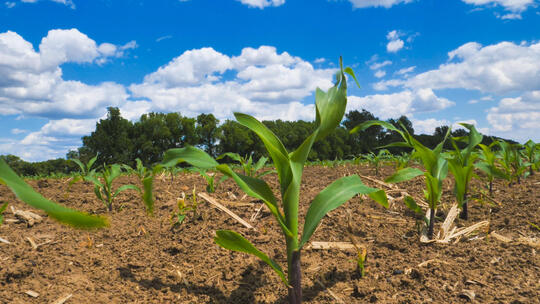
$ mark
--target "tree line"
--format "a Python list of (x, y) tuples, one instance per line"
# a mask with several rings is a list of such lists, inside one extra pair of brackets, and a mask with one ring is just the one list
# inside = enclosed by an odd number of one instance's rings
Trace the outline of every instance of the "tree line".
[[(183, 116), (179, 113), (153, 113), (143, 114), (138, 121), (132, 122), (122, 117), (119, 108), (110, 107), (106, 118), (97, 122), (95, 130), (89, 135), (82, 138), (82, 147), (68, 152), (65, 159), (59, 159), (30, 163), (12, 155), (0, 156), (18, 173), (25, 176), (41, 176), (61, 173), (68, 174), (78, 170), (78, 166), (69, 160), (75, 158), (85, 162), (97, 154), (97, 165), (119, 163), (134, 165), (135, 159), (140, 158), (144, 165), (151, 165), (161, 161), (164, 152), (169, 149), (191, 145), (201, 148), (214, 157), (226, 152), (233, 152), (242, 155), (252, 155), (256, 159), (266, 154), (263, 144), (255, 134), (232, 120), (225, 120), (222, 124), (213, 114), (200, 114), (195, 118)], [(332, 134), (315, 144), (309, 155), (308, 160), (328, 160), (353, 158), (359, 155), (373, 151), (377, 148), (401, 140), (398, 133), (386, 130), (379, 126), (374, 126), (355, 134), (349, 134), (349, 131), (362, 122), (379, 118), (365, 110), (360, 111), (354, 110), (346, 114), (343, 122)], [(262, 122), (282, 140), (285, 147), (290, 150), (299, 146), (302, 142), (315, 128), (315, 122), (274, 120)], [(434, 148), (445, 136), (448, 126), (440, 126), (430, 135), (422, 134), (414, 136), (428, 148)], [(405, 115), (395, 119), (389, 119), (388, 122), (396, 126), (404, 126), (411, 134), (415, 134), (412, 122)], [(392, 153), (410, 152), (407, 148), (393, 147), (388, 149)], [(463, 136), (468, 134), (462, 129), (452, 130), (452, 136)], [(485, 136), (483, 144), (490, 144), (495, 138)]]

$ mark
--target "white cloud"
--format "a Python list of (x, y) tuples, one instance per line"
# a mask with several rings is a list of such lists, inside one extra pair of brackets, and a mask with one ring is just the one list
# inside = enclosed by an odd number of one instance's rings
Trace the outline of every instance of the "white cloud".
[[(214, 114), (221, 119), (231, 117), (234, 111), (241, 111), (254, 115), (259, 118), (304, 119), (313, 118), (314, 112), (312, 107), (301, 104), (302, 99), (312, 94), (317, 86), (326, 89), (332, 85), (331, 80), (335, 69), (316, 69), (308, 62), (284, 52), (279, 54), (274, 47), (262, 46), (258, 48), (244, 48), (239, 56), (228, 56), (220, 53), (211, 48), (204, 48), (187, 51), (153, 73), (146, 76), (143, 83), (129, 86), (133, 97), (151, 101), (152, 109), (158, 111), (181, 111), (184, 115), (193, 116), (205, 112)], [(223, 79), (226, 71), (230, 79)]]
[(361, 97), (355, 96), (349, 96), (348, 100), (347, 111), (354, 110), (366, 109), (382, 119), (394, 118), (402, 115), (411, 116), (416, 113), (421, 113), (437, 111), (453, 106), (455, 103), (445, 98), (439, 97), (430, 89), (421, 89), (416, 91), (406, 90), (401, 92), (390, 94), (378, 94)]
[(503, 98), (496, 107), (493, 107), (488, 110), (487, 119), (492, 127), (493, 131), (502, 136), (507, 136), (511, 138), (516, 138), (519, 140), (524, 141), (531, 138), (537, 142), (540, 138), (538, 131), (540, 128), (540, 90), (525, 93), (518, 97), (514, 98)]
[(428, 119), (421, 120), (417, 119), (411, 119), (415, 133), (416, 134), (429, 134), (429, 135), (433, 134), (436, 128), (442, 126), (447, 126), (451, 123), (447, 120), (439, 120), (432, 118)]
[(123, 46), (116, 46), (107, 43), (101, 44), (99, 48), (95, 42), (75, 29), (69, 30), (51, 30), (42, 40), (39, 46), (39, 52), (35, 51), (32, 45), (15, 32), (0, 33), (0, 73), (2, 77), (0, 81), (0, 107), (10, 111), (2, 111), (2, 115), (19, 114), (35, 115), (49, 118), (68, 117), (96, 117), (104, 114), (104, 106), (117, 105), (125, 101), (128, 97), (123, 86), (107, 82), (96, 85), (88, 85), (78, 81), (63, 81), (60, 65), (67, 62), (84, 63), (92, 63), (111, 55), (115, 55), (128, 48), (133, 47), (133, 43), (129, 43)]
[(355, 9), (356, 8), (381, 7), (388, 8), (389, 8), (395, 5), (401, 4), (405, 4), (413, 2), (415, 0), (349, 0)]
[(386, 72), (381, 70), (379, 70), (375, 72), (374, 76), (378, 78), (381, 78), (385, 76), (386, 74)]
[(158, 37), (156, 40), (156, 42), (159, 42), (167, 39), (171, 39), (172, 37), (172, 35), (166, 35), (164, 36)]
[(404, 85), (411, 88), (419, 88), (426, 87), (434, 89), (460, 88), (494, 94), (503, 94), (514, 92), (536, 90), (540, 89), (540, 49), (540, 43), (518, 45), (511, 42), (503, 42), (483, 47), (475, 42), (470, 42), (448, 53), (449, 62), (441, 65), (437, 69), (419, 74), (405, 81), (387, 82), (383, 84), (388, 86), (399, 85)]
[(386, 37), (389, 42), (388, 42), (386, 47), (387, 51), (391, 53), (395, 53), (400, 50), (404, 47), (404, 41), (399, 38), (403, 35), (402, 34), (395, 30), (393, 30), (388, 33)]
[(314, 63), (323, 63), (327, 60), (324, 58), (316, 58), (314, 61)]
[(461, 0), (466, 3), (477, 6), (500, 6), (509, 11), (514, 13), (502, 16), (502, 19), (521, 19), (521, 12), (525, 11), (529, 7), (535, 5), (535, 0)]
[(28, 132), (27, 130), (16, 128), (15, 128), (11, 130), (11, 133), (15, 135), (26, 133)]
[(371, 70), (377, 70), (388, 65), (390, 65), (393, 63), (389, 60), (386, 60), (382, 62), (374, 62), (368, 61), (369, 66)]
[[(59, 3), (67, 6), (71, 8), (71, 9), (75, 9), (76, 7), (72, 0), (48, 0), (57, 3)], [(21, 0), (21, 2), (26, 3), (36, 3), (39, 1), (37, 0)]]
[(5, 6), (8, 8), (12, 8), (16, 6), (16, 2), (11, 2), (7, 1), (6, 3), (5, 1)]
[(263, 9), (266, 7), (273, 6), (275, 7), (283, 5), (285, 2), (285, 0), (236, 0), (250, 7), (256, 8)]
[(414, 71), (416, 67), (417, 66), (410, 66), (412, 67), (403, 68), (395, 72), (395, 74), (400, 75), (406, 75)]

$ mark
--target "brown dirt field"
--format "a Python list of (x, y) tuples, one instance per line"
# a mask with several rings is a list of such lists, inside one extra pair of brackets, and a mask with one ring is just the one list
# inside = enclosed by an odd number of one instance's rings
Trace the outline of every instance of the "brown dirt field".
[[(191, 189), (204, 190), (204, 180), (197, 175), (179, 174), (171, 185), (169, 178), (156, 180), (156, 217), (147, 217), (138, 194), (130, 190), (118, 196), (115, 209), (110, 215), (95, 197), (91, 184), (78, 183), (66, 194), (67, 180), (28, 181), (31, 185), (46, 197), (70, 207), (108, 216), (111, 224), (109, 228), (96, 231), (77, 231), (61, 225), (48, 218), (32, 227), (22, 223), (7, 222), (0, 226), (0, 237), (9, 240), (11, 244), (0, 243), (0, 303), (51, 303), (69, 294), (73, 295), (67, 303), (286, 303), (287, 290), (272, 270), (255, 257), (222, 249), (212, 242), (215, 230), (230, 229), (240, 232), (257, 247), (285, 267), (284, 242), (276, 222), (264, 209), (254, 223), (257, 231), (249, 230), (205, 201), (199, 204), (200, 217), (188, 216), (182, 225), (172, 229), (170, 218), (181, 192), (191, 193)], [(486, 236), (486, 232), (464, 238), (455, 244), (420, 244), (415, 221), (402, 203), (395, 203), (388, 211), (371, 201), (356, 197), (325, 217), (311, 241), (349, 241), (346, 234), (348, 210), (352, 211), (354, 234), (368, 248), (367, 276), (360, 279), (355, 269), (355, 250), (302, 250), (304, 303), (475, 303), (540, 303), (540, 248), (515, 242), (507, 243)], [(538, 174), (512, 187), (496, 181), (494, 196), (503, 206), (496, 206), (472, 202), (469, 221), (457, 220), (458, 226), (465, 226), (491, 218), (490, 230), (511, 238), (526, 237), (540, 239), (540, 231), (532, 227), (529, 222), (540, 225), (540, 178)], [(350, 174), (373, 175), (372, 171), (364, 166), (348, 166), (335, 168), (309, 167), (305, 169), (301, 197), (301, 224), (310, 201), (321, 190), (337, 178)], [(248, 199), (241, 200), (242, 192), (230, 181), (226, 181), (211, 195), (248, 221), (262, 203)], [(7, 187), (0, 185), (0, 201), (6, 201), (16, 208), (26, 210), (31, 208), (16, 200)], [(399, 185), (413, 195), (422, 196), (423, 179), (419, 179)], [(440, 215), (444, 215), (452, 200), (452, 186), (448, 179)], [(265, 177), (277, 194), (277, 177), (273, 174)], [(379, 179), (389, 176), (394, 169), (385, 166)], [(464, 290), (474, 291), (475, 298), (471, 301), (462, 294)], [(39, 244), (50, 241), (33, 250), (27, 237)], [(137, 181), (131, 177), (122, 177), (117, 184)], [(24, 293), (29, 289), (40, 294), (36, 299)], [(228, 191), (237, 195), (236, 204), (230, 202)], [(363, 179), (367, 185), (378, 187), (373, 182)], [(4, 218), (13, 219), (11, 212), (7, 211)], [(475, 190), (483, 184), (475, 180)]]

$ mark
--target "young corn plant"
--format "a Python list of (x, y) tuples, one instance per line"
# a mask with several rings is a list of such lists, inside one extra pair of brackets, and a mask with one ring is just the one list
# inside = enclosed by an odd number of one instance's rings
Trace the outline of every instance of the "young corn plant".
[(501, 149), (500, 151), (500, 164), (504, 170), (506, 176), (510, 187), (514, 180), (519, 184), (521, 183), (521, 177), (526, 171), (530, 163), (523, 162), (520, 151), (521, 145), (517, 144), (511, 144), (503, 140), (502, 140), (497, 142)]
[(534, 143), (532, 140), (528, 140), (524, 145), (525, 151), (525, 156), (529, 164), (530, 164), (529, 169), (529, 173), (531, 176), (535, 174), (533, 173), (538, 170), (540, 167), (540, 149), (538, 148), (538, 144)]
[(492, 196), (493, 188), (493, 181), (495, 177), (503, 179), (508, 179), (505, 173), (497, 167), (497, 156), (495, 152), (490, 149), (498, 143), (494, 142), (488, 146), (481, 144), (477, 145), (481, 148), (480, 152), (480, 162), (475, 163), (475, 167), (479, 169), (486, 174), (488, 183), (489, 195)]
[(363, 155), (363, 157), (375, 170), (375, 175), (379, 177), (379, 170), (383, 162), (391, 157), (391, 153), (387, 150), (386, 149), (382, 149), (376, 154), (372, 152), (371, 152), (367, 154)]
[(138, 178), (142, 187), (134, 186), (137, 191), (141, 194), (143, 202), (145, 206), (147, 214), (153, 215), (155, 202), (154, 201), (153, 192), (153, 188), (154, 178), (161, 170), (161, 166), (157, 165), (150, 169), (147, 168), (143, 165), (141, 160), (138, 157), (136, 160), (136, 167), (132, 168), (126, 164), (122, 166), (131, 174), (135, 174)]
[(77, 175), (73, 177), (69, 183), (69, 187), (70, 187), (75, 183), (81, 180), (88, 181), (88, 177), (95, 175), (95, 169), (91, 169), (97, 159), (98, 155), (97, 155), (92, 158), (85, 164), (80, 160), (75, 158), (70, 160), (76, 163), (79, 167), (80, 171)]
[(187, 216), (188, 212), (193, 212), (193, 218), (199, 218), (198, 207), (199, 203), (197, 199), (196, 192), (196, 188), (194, 187), (191, 198), (190, 204), (186, 204), (186, 196), (184, 192), (182, 192), (182, 198), (177, 199), (177, 205), (178, 211), (173, 213), (171, 216), (171, 220), (173, 227), (181, 225), (184, 221)]
[(222, 176), (219, 180), (216, 180), (217, 174), (213, 172), (208, 173), (208, 170), (203, 168), (197, 167), (193, 167), (192, 170), (200, 174), (205, 180), (207, 184), (206, 189), (207, 193), (214, 193), (219, 184), (220, 184), (227, 179), (229, 179), (227, 175)]
[[(454, 192), (458, 206), (461, 209), (460, 218), (467, 220), (468, 216), (468, 201), (467, 197), (469, 190), (469, 185), (474, 173), (474, 163), (478, 156), (474, 152), (477, 145), (481, 143), (483, 137), (472, 124), (461, 123), (461, 125), (469, 130), (469, 135), (461, 138), (451, 138), (451, 143), (455, 150), (450, 154), (451, 156), (448, 160), (448, 166), (455, 180)], [(462, 150), (460, 150), (456, 142), (459, 141), (466, 143), (468, 145)]]
[(110, 213), (113, 209), (113, 202), (116, 197), (120, 192), (131, 189), (132, 190), (139, 191), (138, 187), (130, 184), (120, 186), (115, 191), (113, 188), (113, 181), (119, 177), (122, 173), (121, 166), (122, 165), (114, 164), (109, 166), (105, 166), (101, 174), (102, 176), (102, 182), (97, 175), (88, 177), (88, 179), (94, 183), (94, 191), (97, 198), (102, 201), (107, 208)]
[[(401, 126), (402, 130), (387, 122), (374, 120), (363, 123), (357, 126), (350, 131), (352, 133), (362, 131), (371, 126), (378, 125), (390, 130), (394, 131), (400, 134), (405, 142), (398, 142), (387, 145), (387, 147), (408, 147), (414, 149), (413, 156), (420, 159), (424, 167), (425, 171), (413, 167), (409, 167), (399, 170), (385, 181), (389, 183), (397, 183), (411, 179), (424, 174), (426, 184), (425, 197), (429, 206), (430, 210), (428, 222), (428, 230), (427, 235), (429, 239), (433, 239), (434, 216), (443, 192), (442, 185), (442, 181), (446, 178), (448, 170), (448, 163), (442, 154), (443, 145), (450, 133), (449, 128), (442, 142), (440, 143), (432, 150), (426, 147), (413, 137), (404, 126)], [(406, 200), (406, 204), (410, 209), (415, 206), (419, 208), (414, 199), (411, 197)]]
[(395, 169), (398, 170), (408, 167), (411, 160), (411, 154), (406, 152), (402, 152), (401, 154), (397, 155), (393, 155), (391, 159), (394, 163), (395, 165)]
[(357, 175), (348, 176), (336, 180), (318, 194), (311, 203), (306, 215), (301, 236), (299, 232), (298, 210), (303, 170), (309, 153), (314, 143), (330, 134), (340, 123), (344, 114), (347, 100), (346, 96), (347, 88), (345, 73), (349, 74), (356, 80), (351, 68), (343, 69), (340, 59), (340, 70), (336, 75), (336, 84), (326, 92), (317, 88), (315, 96), (316, 127), (313, 133), (294, 151), (289, 153), (279, 138), (261, 122), (249, 115), (240, 113), (234, 113), (237, 122), (255, 132), (263, 143), (276, 168), (281, 190), (281, 205), (277, 200), (268, 184), (262, 179), (235, 173), (227, 164), (220, 164), (202, 150), (189, 146), (179, 149), (168, 150), (164, 156), (164, 165), (175, 164), (182, 160), (202, 169), (216, 169), (233, 179), (245, 193), (264, 202), (278, 223), (286, 242), (287, 273), (273, 260), (238, 233), (227, 230), (218, 230), (214, 239), (217, 244), (226, 249), (251, 254), (258, 257), (267, 264), (276, 272), (288, 289), (289, 303), (297, 304), (302, 302), (301, 276), (301, 265), (300, 260), (302, 248), (309, 240), (323, 217), (330, 211), (338, 207), (358, 194), (366, 194), (381, 204), (387, 206), (388, 202), (384, 191), (365, 186)]
[(102, 217), (89, 215), (85, 213), (71, 209), (51, 201), (45, 198), (38, 193), (18, 176), (5, 162), (4, 160), (0, 159), (0, 184), (6, 185), (20, 200), (33, 207), (44, 211), (52, 218), (63, 224), (83, 229), (100, 228), (108, 226), (108, 220)]
[(267, 162), (269, 158), (261, 157), (254, 165), (251, 154), (249, 158), (240, 156), (238, 153), (227, 152), (219, 156), (217, 160), (223, 159), (225, 157), (229, 157), (235, 161), (239, 162), (246, 176), (259, 178), (263, 176), (275, 172), (271, 170), (260, 172), (258, 173), (259, 170), (263, 169)]

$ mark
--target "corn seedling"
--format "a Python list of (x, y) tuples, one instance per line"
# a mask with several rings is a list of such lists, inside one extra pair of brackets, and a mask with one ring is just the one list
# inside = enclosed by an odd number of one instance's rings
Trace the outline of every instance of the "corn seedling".
[(303, 170), (309, 153), (314, 143), (328, 135), (341, 123), (346, 107), (346, 93), (347, 89), (345, 73), (349, 74), (356, 80), (351, 68), (343, 69), (340, 59), (340, 70), (336, 75), (336, 84), (327, 92), (317, 89), (315, 95), (316, 120), (314, 132), (294, 151), (289, 153), (279, 138), (261, 122), (247, 114), (235, 113), (235, 117), (238, 122), (256, 133), (263, 143), (276, 168), (280, 186), (282, 202), (280, 206), (270, 187), (264, 180), (236, 173), (227, 164), (220, 164), (204, 151), (190, 146), (165, 152), (163, 163), (171, 166), (182, 160), (205, 170), (215, 169), (232, 178), (246, 194), (263, 201), (279, 224), (286, 241), (287, 275), (279, 265), (238, 233), (227, 230), (218, 230), (214, 239), (217, 244), (226, 249), (247, 253), (256, 256), (266, 263), (276, 272), (288, 289), (289, 295), (289, 303), (294, 304), (302, 303), (300, 251), (309, 240), (323, 217), (330, 211), (340, 206), (357, 194), (366, 194), (381, 204), (387, 206), (387, 198), (384, 191), (365, 186), (357, 175), (343, 177), (335, 181), (317, 195), (311, 203), (305, 218), (302, 234), (299, 238), (299, 225), (298, 216), (300, 189)]
[(531, 176), (534, 175), (534, 171), (538, 170), (540, 166), (540, 151), (538, 147), (538, 144), (534, 143), (532, 140), (528, 140), (524, 145), (525, 151), (525, 156), (529, 164), (530, 164), (529, 169), (529, 173)]
[(107, 226), (108, 222), (104, 217), (92, 216), (85, 213), (70, 209), (47, 199), (42, 196), (26, 183), (6, 164), (4, 160), (0, 159), (0, 184), (5, 184), (20, 200), (33, 207), (44, 211), (52, 218), (63, 224), (69, 225), (78, 228), (88, 229), (93, 228), (99, 228)]
[(497, 157), (496, 153), (491, 150), (492, 146), (497, 145), (497, 142), (493, 142), (492, 144), (488, 146), (481, 144), (477, 145), (481, 148), (480, 152), (480, 162), (475, 163), (475, 167), (479, 169), (486, 174), (488, 182), (489, 195), (491, 196), (493, 191), (493, 181), (495, 177), (504, 179), (508, 179), (505, 173), (497, 167)]
[(226, 152), (215, 159), (218, 160), (225, 158), (223, 157), (228, 157), (240, 163), (241, 168), (242, 167), (243, 171), (246, 176), (259, 178), (263, 176), (275, 172), (272, 170), (265, 171), (257, 173), (259, 170), (263, 169), (267, 162), (269, 158), (262, 157), (253, 165), (253, 160), (250, 154), (249, 158), (241, 156), (237, 153)]
[(182, 224), (186, 217), (189, 211), (193, 213), (193, 218), (199, 218), (198, 209), (198, 205), (199, 203), (197, 199), (196, 193), (196, 189), (194, 186), (191, 199), (191, 203), (189, 204), (186, 203), (186, 196), (184, 192), (182, 192), (182, 197), (177, 200), (177, 205), (178, 211), (172, 214), (171, 221), (173, 226), (178, 226)]
[(357, 255), (355, 262), (357, 267), (357, 271), (360, 277), (361, 278), (365, 277), (366, 272), (365, 267), (367, 260), (367, 248), (359, 243), (353, 233), (352, 222), (351, 220), (352, 216), (351, 212), (349, 210), (349, 214), (347, 226), (347, 232), (349, 239), (353, 245), (356, 251)]
[(228, 179), (227, 175), (222, 176), (219, 180), (216, 181), (217, 174), (214, 172), (210, 172), (206, 169), (201, 168), (197, 167), (193, 167), (192, 170), (200, 174), (205, 180), (207, 184), (206, 189), (207, 193), (214, 193), (219, 184)]
[(68, 189), (75, 183), (81, 180), (88, 181), (89, 181), (88, 177), (90, 177), (96, 174), (95, 169), (91, 169), (97, 159), (98, 155), (97, 155), (92, 158), (85, 164), (80, 160), (75, 158), (70, 160), (76, 163), (79, 167), (80, 171), (77, 175), (73, 177), (69, 183), (69, 185)]
[[(460, 218), (464, 219), (468, 219), (468, 204), (467, 195), (469, 191), (469, 185), (474, 173), (474, 163), (478, 156), (473, 152), (476, 146), (481, 143), (483, 136), (477, 132), (476, 128), (470, 124), (462, 123), (460, 124), (469, 130), (469, 135), (462, 138), (451, 138), (451, 142), (454, 149), (449, 159), (448, 157), (448, 166), (454, 177), (455, 183), (454, 192), (458, 206), (461, 210)], [(458, 140), (467, 144), (466, 148), (461, 151), (456, 143)]]
[(6, 203), (5, 201), (0, 207), (0, 226), (3, 222), (3, 213), (6, 209), (8, 205), (7, 201)]
[(365, 155), (363, 155), (363, 157), (375, 170), (375, 175), (379, 177), (379, 170), (384, 160), (388, 160), (391, 156), (390, 152), (386, 149), (382, 149), (376, 154), (372, 152), (371, 152)]
[(530, 163), (523, 162), (520, 151), (521, 145), (517, 144), (511, 144), (502, 140), (497, 142), (501, 149), (500, 152), (500, 164), (503, 168), (508, 181), (510, 186), (511, 186), (514, 180), (520, 185), (521, 177), (528, 167)]
[(105, 166), (101, 174), (102, 178), (102, 182), (98, 176), (98, 175), (88, 177), (86, 178), (94, 183), (94, 191), (97, 198), (104, 203), (107, 208), (109, 212), (112, 212), (113, 206), (113, 202), (116, 197), (120, 192), (131, 189), (131, 190), (140, 191), (137, 187), (129, 184), (120, 186), (114, 192), (113, 185), (113, 181), (119, 177), (121, 173), (121, 166), (117, 164), (114, 164), (109, 166)]
[[(373, 120), (362, 123), (349, 131), (353, 133), (364, 130), (369, 127), (374, 125), (378, 125), (390, 130), (397, 132), (402, 136), (405, 142), (396, 142), (388, 145), (385, 147), (407, 147), (415, 149), (412, 156), (420, 159), (424, 167), (425, 171), (413, 167), (409, 167), (399, 170), (385, 181), (389, 183), (396, 183), (412, 179), (423, 174), (425, 178), (426, 189), (424, 193), (430, 209), (428, 231), (428, 238), (433, 239), (433, 234), (434, 216), (440, 200), (443, 191), (442, 186), (442, 181), (446, 178), (448, 170), (448, 163), (442, 154), (443, 145), (450, 133), (449, 128), (442, 142), (440, 143), (432, 150), (426, 147), (413, 137), (403, 125), (401, 130), (388, 122)], [(418, 207), (413, 198), (409, 197), (407, 206), (414, 206)]]
[(161, 171), (161, 165), (156, 165), (150, 170), (143, 165), (141, 160), (138, 157), (136, 160), (136, 167), (132, 168), (127, 165), (122, 165), (128, 172), (136, 175), (141, 183), (142, 187), (134, 186), (139, 193), (141, 194), (143, 202), (145, 206), (147, 214), (152, 215), (154, 210), (153, 186), (154, 179), (155, 175)]
[(392, 161), (393, 161), (395, 165), (395, 169), (398, 170), (402, 169), (409, 166), (409, 162), (411, 161), (411, 154), (409, 153), (403, 152), (399, 155), (393, 155), (392, 157)]

